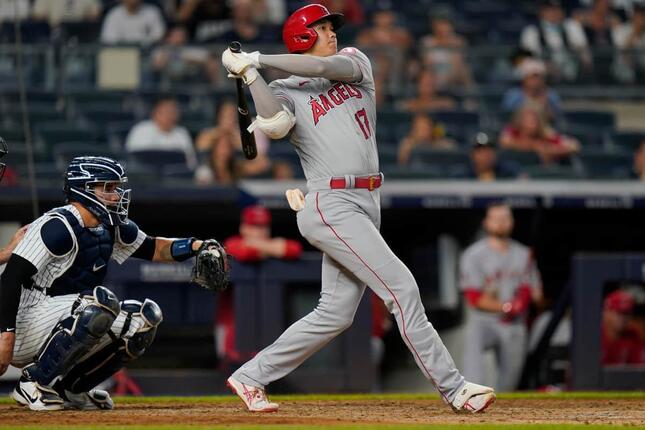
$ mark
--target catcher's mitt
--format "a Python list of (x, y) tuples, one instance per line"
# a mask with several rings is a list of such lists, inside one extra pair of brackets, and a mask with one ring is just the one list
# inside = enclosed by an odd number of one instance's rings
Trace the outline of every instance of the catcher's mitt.
[(213, 239), (208, 239), (203, 242), (196, 254), (195, 264), (192, 271), (191, 281), (209, 290), (220, 291), (225, 289), (228, 285), (228, 270), (227, 255), (223, 246), (217, 241)]

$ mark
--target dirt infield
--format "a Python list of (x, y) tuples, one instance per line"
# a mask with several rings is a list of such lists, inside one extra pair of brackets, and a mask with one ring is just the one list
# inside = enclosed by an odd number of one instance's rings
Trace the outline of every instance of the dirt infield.
[(270, 414), (251, 414), (243, 410), (238, 401), (138, 403), (134, 401), (125, 402), (112, 411), (90, 412), (78, 412), (68, 411), (48, 413), (34, 413), (14, 405), (0, 404), (0, 425), (41, 425), (45, 428), (56, 425), (92, 424), (115, 425), (142, 425), (157, 426), (162, 424), (223, 425), (246, 424), (251, 425), (266, 424), (317, 425), (329, 426), (338, 425), (401, 424), (447, 424), (502, 423), (506, 424), (533, 423), (553, 424), (557, 423), (622, 425), (639, 426), (645, 424), (645, 399), (592, 399), (501, 399), (496, 402), (487, 413), (481, 415), (455, 414), (439, 400), (409, 400), (283, 401), (279, 412)]

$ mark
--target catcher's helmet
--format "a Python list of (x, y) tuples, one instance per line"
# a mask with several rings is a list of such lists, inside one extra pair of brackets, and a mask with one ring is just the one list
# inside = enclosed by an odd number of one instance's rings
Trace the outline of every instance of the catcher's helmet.
[[(125, 189), (120, 186), (128, 181), (123, 168), (116, 160), (106, 157), (85, 156), (74, 158), (70, 163), (66, 172), (64, 191), (68, 201), (76, 201), (80, 203), (107, 225), (120, 225), (127, 221), (130, 198), (130, 189)], [(103, 185), (103, 190), (97, 189), (96, 185)], [(98, 190), (100, 195), (96, 194)]]
[(283, 27), (283, 41), (290, 53), (301, 53), (308, 50), (315, 44), (317, 37), (317, 33), (310, 26), (321, 20), (326, 19), (331, 21), (335, 32), (344, 24), (345, 20), (343, 14), (332, 13), (325, 7), (319, 4), (312, 4), (300, 8), (290, 15)]
[[(2, 159), (9, 151), (8, 152), (8, 147), (5, 141), (1, 136), (0, 138), (0, 159)], [(5, 163), (0, 163), (0, 181), (2, 180), (6, 167)]]

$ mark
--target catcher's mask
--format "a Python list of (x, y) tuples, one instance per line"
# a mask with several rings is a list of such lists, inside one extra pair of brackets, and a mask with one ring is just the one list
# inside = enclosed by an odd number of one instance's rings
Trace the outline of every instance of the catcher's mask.
[(73, 158), (68, 167), (66, 174), (64, 189), (68, 201), (76, 201), (80, 203), (107, 225), (117, 225), (124, 224), (127, 220), (131, 189), (125, 189), (124, 184), (128, 182), (123, 167), (116, 161), (110, 158), (104, 157), (85, 156)]
[[(8, 152), (8, 147), (5, 141), (1, 136), (0, 138), (0, 159), (2, 159), (9, 151)], [(0, 182), (2, 179), (6, 169), (6, 165), (4, 163), (0, 163)]]

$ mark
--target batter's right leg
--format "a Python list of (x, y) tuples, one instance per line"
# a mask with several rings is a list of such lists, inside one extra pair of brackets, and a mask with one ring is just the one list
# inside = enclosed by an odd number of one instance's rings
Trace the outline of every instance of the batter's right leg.
[[(299, 226), (308, 234), (307, 239), (352, 272), (355, 276), (370, 287), (384, 302), (395, 318), (402, 338), (425, 377), (432, 381), (445, 402), (457, 410), (465, 409), (474, 412), (483, 411), (495, 398), (492, 388), (466, 382), (458, 371), (452, 358), (435, 329), (428, 320), (415, 279), (409, 270), (391, 250), (381, 235), (371, 218), (361, 211), (348, 209), (345, 195), (337, 195), (333, 193), (317, 193), (308, 199), (308, 205), (298, 215)], [(359, 192), (355, 199), (362, 198)]]
[(277, 404), (269, 403), (264, 394), (264, 386), (287, 375), (301, 364), (309, 357), (324, 346), (351, 325), (365, 288), (363, 283), (326, 254), (323, 256), (322, 273), (322, 291), (318, 305), (312, 312), (290, 326), (274, 343), (263, 350), (236, 371), (229, 379), (228, 383), (232, 390), (243, 400), (250, 411), (277, 411)]

